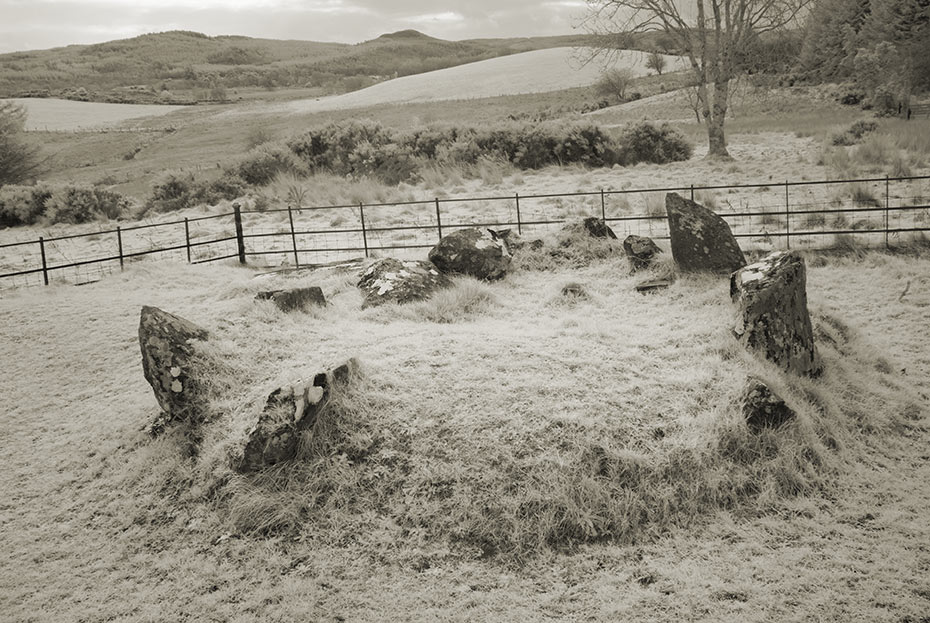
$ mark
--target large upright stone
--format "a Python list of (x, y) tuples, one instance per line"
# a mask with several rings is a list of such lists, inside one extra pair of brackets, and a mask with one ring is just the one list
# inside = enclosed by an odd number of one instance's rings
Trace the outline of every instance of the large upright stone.
[(655, 256), (663, 251), (661, 250), (651, 238), (631, 234), (624, 239), (623, 244), (624, 251), (631, 265), (633, 271), (645, 269), (650, 266)]
[(712, 211), (675, 193), (667, 193), (666, 198), (666, 207), (673, 258), (683, 271), (693, 271), (731, 272), (745, 266), (746, 260), (727, 223)]
[(364, 293), (363, 309), (391, 302), (398, 303), (406, 303), (426, 299), (437, 290), (451, 285), (449, 278), (441, 273), (432, 262), (411, 260), (403, 261), (392, 258), (384, 258), (373, 263), (362, 275), (357, 285)]
[(233, 458), (233, 465), (236, 470), (243, 473), (256, 471), (294, 458), (297, 454), (302, 433), (313, 428), (320, 413), (335, 393), (344, 389), (352, 374), (357, 373), (358, 365), (356, 359), (350, 359), (345, 363), (326, 372), (315, 374), (310, 382), (302, 381), (277, 389), (270, 394), (262, 411), (248, 432), (240, 453)]
[(505, 275), (510, 264), (512, 256), (503, 237), (499, 236), (495, 231), (483, 228), (469, 228), (458, 230), (443, 237), (428, 255), (429, 260), (443, 273), (455, 273), (469, 275), (478, 279), (487, 280), (499, 279)]
[(815, 347), (806, 294), (806, 270), (803, 258), (795, 252), (778, 251), (770, 254), (760, 261), (740, 269), (731, 275), (730, 294), (738, 309), (734, 332), (739, 341), (750, 350), (757, 352), (783, 369), (800, 375), (817, 376), (823, 370)]
[(152, 387), (157, 401), (165, 413), (162, 422), (178, 421), (200, 417), (203, 408), (202, 383), (193, 367), (195, 351), (194, 341), (207, 339), (208, 335), (206, 330), (184, 319), (155, 307), (143, 306), (138, 330), (144, 376)]

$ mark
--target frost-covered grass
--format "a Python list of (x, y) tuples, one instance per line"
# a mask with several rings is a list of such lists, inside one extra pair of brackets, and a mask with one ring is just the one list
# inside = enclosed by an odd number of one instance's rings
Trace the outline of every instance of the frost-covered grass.
[[(809, 262), (809, 296), (827, 371), (816, 381), (794, 380), (744, 354), (729, 335), (731, 311), (725, 279), (682, 276), (663, 294), (638, 295), (622, 259), (517, 273), (488, 285), (463, 279), (440, 299), (410, 307), (361, 310), (352, 275), (294, 273), (257, 279), (246, 269), (143, 263), (89, 286), (16, 291), (0, 299), (3, 474), (0, 532), (8, 554), (0, 565), (0, 608), (9, 620), (329, 620), (537, 620), (809, 619), (918, 620), (928, 606), (926, 506), (929, 500), (926, 431), (928, 259), (870, 254), (858, 259), (816, 259)], [(142, 375), (135, 329), (141, 304), (156, 305), (210, 328), (211, 350), (225, 363), (217, 378), (245, 380), (217, 393), (220, 418), (208, 429), (199, 458), (188, 457), (180, 433), (153, 441), (139, 431), (158, 411)], [(223, 459), (228, 435), (275, 385), (352, 355), (362, 360), (363, 375), (302, 462), (249, 479), (231, 474)], [(740, 422), (736, 396), (750, 373), (764, 376), (800, 413), (798, 423), (754, 438)], [(286, 315), (251, 298), (257, 290), (296, 284), (321, 285), (331, 305), (310, 314)], [(568, 281), (583, 286), (588, 298), (562, 297)]]

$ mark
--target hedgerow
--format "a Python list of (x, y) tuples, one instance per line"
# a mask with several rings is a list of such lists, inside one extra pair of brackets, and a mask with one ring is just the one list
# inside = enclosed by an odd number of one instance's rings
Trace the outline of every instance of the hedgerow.
[(117, 219), (130, 209), (131, 203), (129, 199), (117, 192), (103, 188), (86, 185), (67, 185), (53, 186), (41, 183), (31, 186), (8, 185), (0, 188), (0, 225), (5, 226), (30, 225), (40, 222), (77, 224), (99, 219)]

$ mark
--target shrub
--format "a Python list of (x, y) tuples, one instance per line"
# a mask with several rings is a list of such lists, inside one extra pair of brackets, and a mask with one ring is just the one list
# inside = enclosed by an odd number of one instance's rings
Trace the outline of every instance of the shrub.
[(666, 124), (657, 127), (647, 122), (643, 122), (625, 129), (619, 139), (619, 162), (626, 165), (644, 162), (659, 164), (664, 164), (669, 162), (686, 160), (691, 157), (693, 150), (692, 146), (686, 141), (683, 135)]
[(45, 214), (47, 202), (52, 193), (51, 189), (45, 185), (26, 186), (9, 185), (0, 187), (0, 226), (13, 226), (34, 224)]
[(192, 206), (196, 201), (198, 190), (193, 174), (188, 172), (169, 172), (153, 185), (151, 197), (146, 201), (145, 211), (154, 210), (158, 212), (167, 212), (180, 210)]
[(271, 143), (262, 145), (250, 151), (236, 163), (227, 169), (227, 173), (236, 175), (248, 184), (259, 186), (268, 185), (279, 173), (288, 172), (298, 173), (306, 171), (306, 167), (285, 144), (278, 143)]
[(66, 186), (54, 190), (46, 202), (46, 216), (52, 223), (68, 223), (72, 224), (83, 223), (99, 218), (114, 219), (122, 215), (131, 205), (128, 199), (115, 191), (87, 186)]
[(845, 131), (841, 133), (832, 135), (832, 144), (836, 146), (849, 146), (858, 143), (865, 135), (875, 131), (877, 128), (877, 123), (873, 121), (860, 120), (855, 122)]

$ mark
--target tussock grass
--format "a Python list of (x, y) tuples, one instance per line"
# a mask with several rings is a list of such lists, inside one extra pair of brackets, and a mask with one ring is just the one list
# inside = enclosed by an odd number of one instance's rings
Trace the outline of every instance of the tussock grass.
[[(559, 595), (570, 580), (584, 600), (569, 615), (616, 608), (617, 592), (630, 593), (629, 611), (646, 620), (660, 608), (682, 616), (696, 607), (738, 619), (745, 611), (722, 610), (720, 595), (739, 593), (772, 617), (791, 614), (767, 596), (772, 586), (800, 601), (790, 611), (822, 614), (825, 601), (839, 604), (829, 612), (914, 615), (921, 612), (922, 560), (912, 545), (926, 533), (919, 455), (926, 418), (926, 290), (904, 284), (925, 277), (927, 260), (871, 254), (829, 258), (809, 271), (808, 291), (825, 372), (819, 380), (796, 379), (745, 353), (730, 336), (731, 311), (726, 279), (681, 275), (668, 290), (641, 297), (621, 256), (548, 272), (521, 270), (494, 284), (459, 283), (461, 301), (482, 290), (494, 298), (492, 306), (454, 322), (425, 322), (406, 307), (362, 312), (352, 273), (299, 271), (254, 279), (252, 273), (231, 266), (137, 265), (96, 285), (18, 292), (4, 299), (4, 345), (25, 339), (44, 348), (6, 348), (0, 389), (7, 399), (3, 493), (17, 504), (1, 528), (11, 557), (0, 568), (7, 617), (27, 621), (39, 609), (51, 618), (276, 620), (344, 613), (351, 619), (391, 618), (401, 603), (415, 612), (510, 613), (537, 619), (556, 602), (538, 602), (539, 586)], [(158, 412), (140, 370), (134, 333), (141, 303), (156, 304), (211, 329), (208, 353), (228, 367), (214, 373), (213, 416), (201, 431), (200, 452), (192, 456), (186, 431), (174, 429), (154, 441), (138, 430)], [(362, 374), (331, 402), (301, 446), (301, 460), (247, 478), (231, 472), (226, 459), (234, 439), (274, 387), (349, 356), (362, 358)], [(742, 421), (738, 397), (748, 375), (760, 376), (799, 413), (796, 422), (754, 436)], [(256, 290), (320, 284), (330, 304), (311, 315), (287, 314), (251, 299)], [(590, 296), (571, 305), (547, 305), (569, 281), (581, 284)], [(847, 584), (878, 564), (881, 575), (863, 594), (849, 595)], [(87, 334), (72, 331), (78, 317), (95, 319)]]
[[(525, 560), (552, 550), (572, 550), (589, 541), (631, 543), (722, 509), (753, 514), (777, 507), (784, 498), (828, 489), (857, 446), (857, 434), (890, 429), (896, 421), (884, 407), (913, 397), (888, 374), (880, 384), (865, 381), (876, 372), (854, 332), (828, 311), (816, 314), (816, 325), (828, 371), (818, 382), (790, 377), (743, 351), (728, 334), (726, 284), (713, 278), (680, 276), (664, 298), (632, 296), (624, 258), (591, 258), (589, 247), (548, 265), (555, 277), (524, 267), (501, 283), (487, 284), (465, 278), (427, 302), (352, 313), (359, 300), (348, 275), (331, 275), (332, 302), (313, 322), (384, 337), (365, 373), (331, 404), (302, 443), (300, 460), (248, 478), (230, 472), (227, 456), (272, 387), (299, 370), (297, 352), (282, 356), (307, 329), (299, 316), (278, 314), (262, 304), (240, 309), (240, 320), (220, 328), (220, 357), (235, 378), (217, 386), (222, 415), (205, 434), (193, 481), (201, 490), (213, 492), (214, 506), (230, 532), (249, 537), (287, 535), (330, 545), (362, 542), (360, 535), (379, 530), (376, 547), (383, 553), (405, 546), (453, 548), (467, 556)], [(739, 397), (748, 374), (758, 376), (774, 387), (799, 414), (796, 423), (754, 436), (741, 420)], [(589, 295), (565, 304), (552, 304), (568, 280), (567, 266), (573, 266)], [(161, 479), (183, 478), (178, 491), (193, 484), (190, 468), (162, 474)], [(537, 318), (532, 329), (515, 330), (531, 309)], [(384, 366), (385, 348), (402, 367)], [(242, 396), (246, 378), (258, 389)], [(603, 250), (617, 243), (589, 239)], [(668, 275), (669, 261), (653, 270)], [(535, 342), (553, 340), (554, 351)]]

